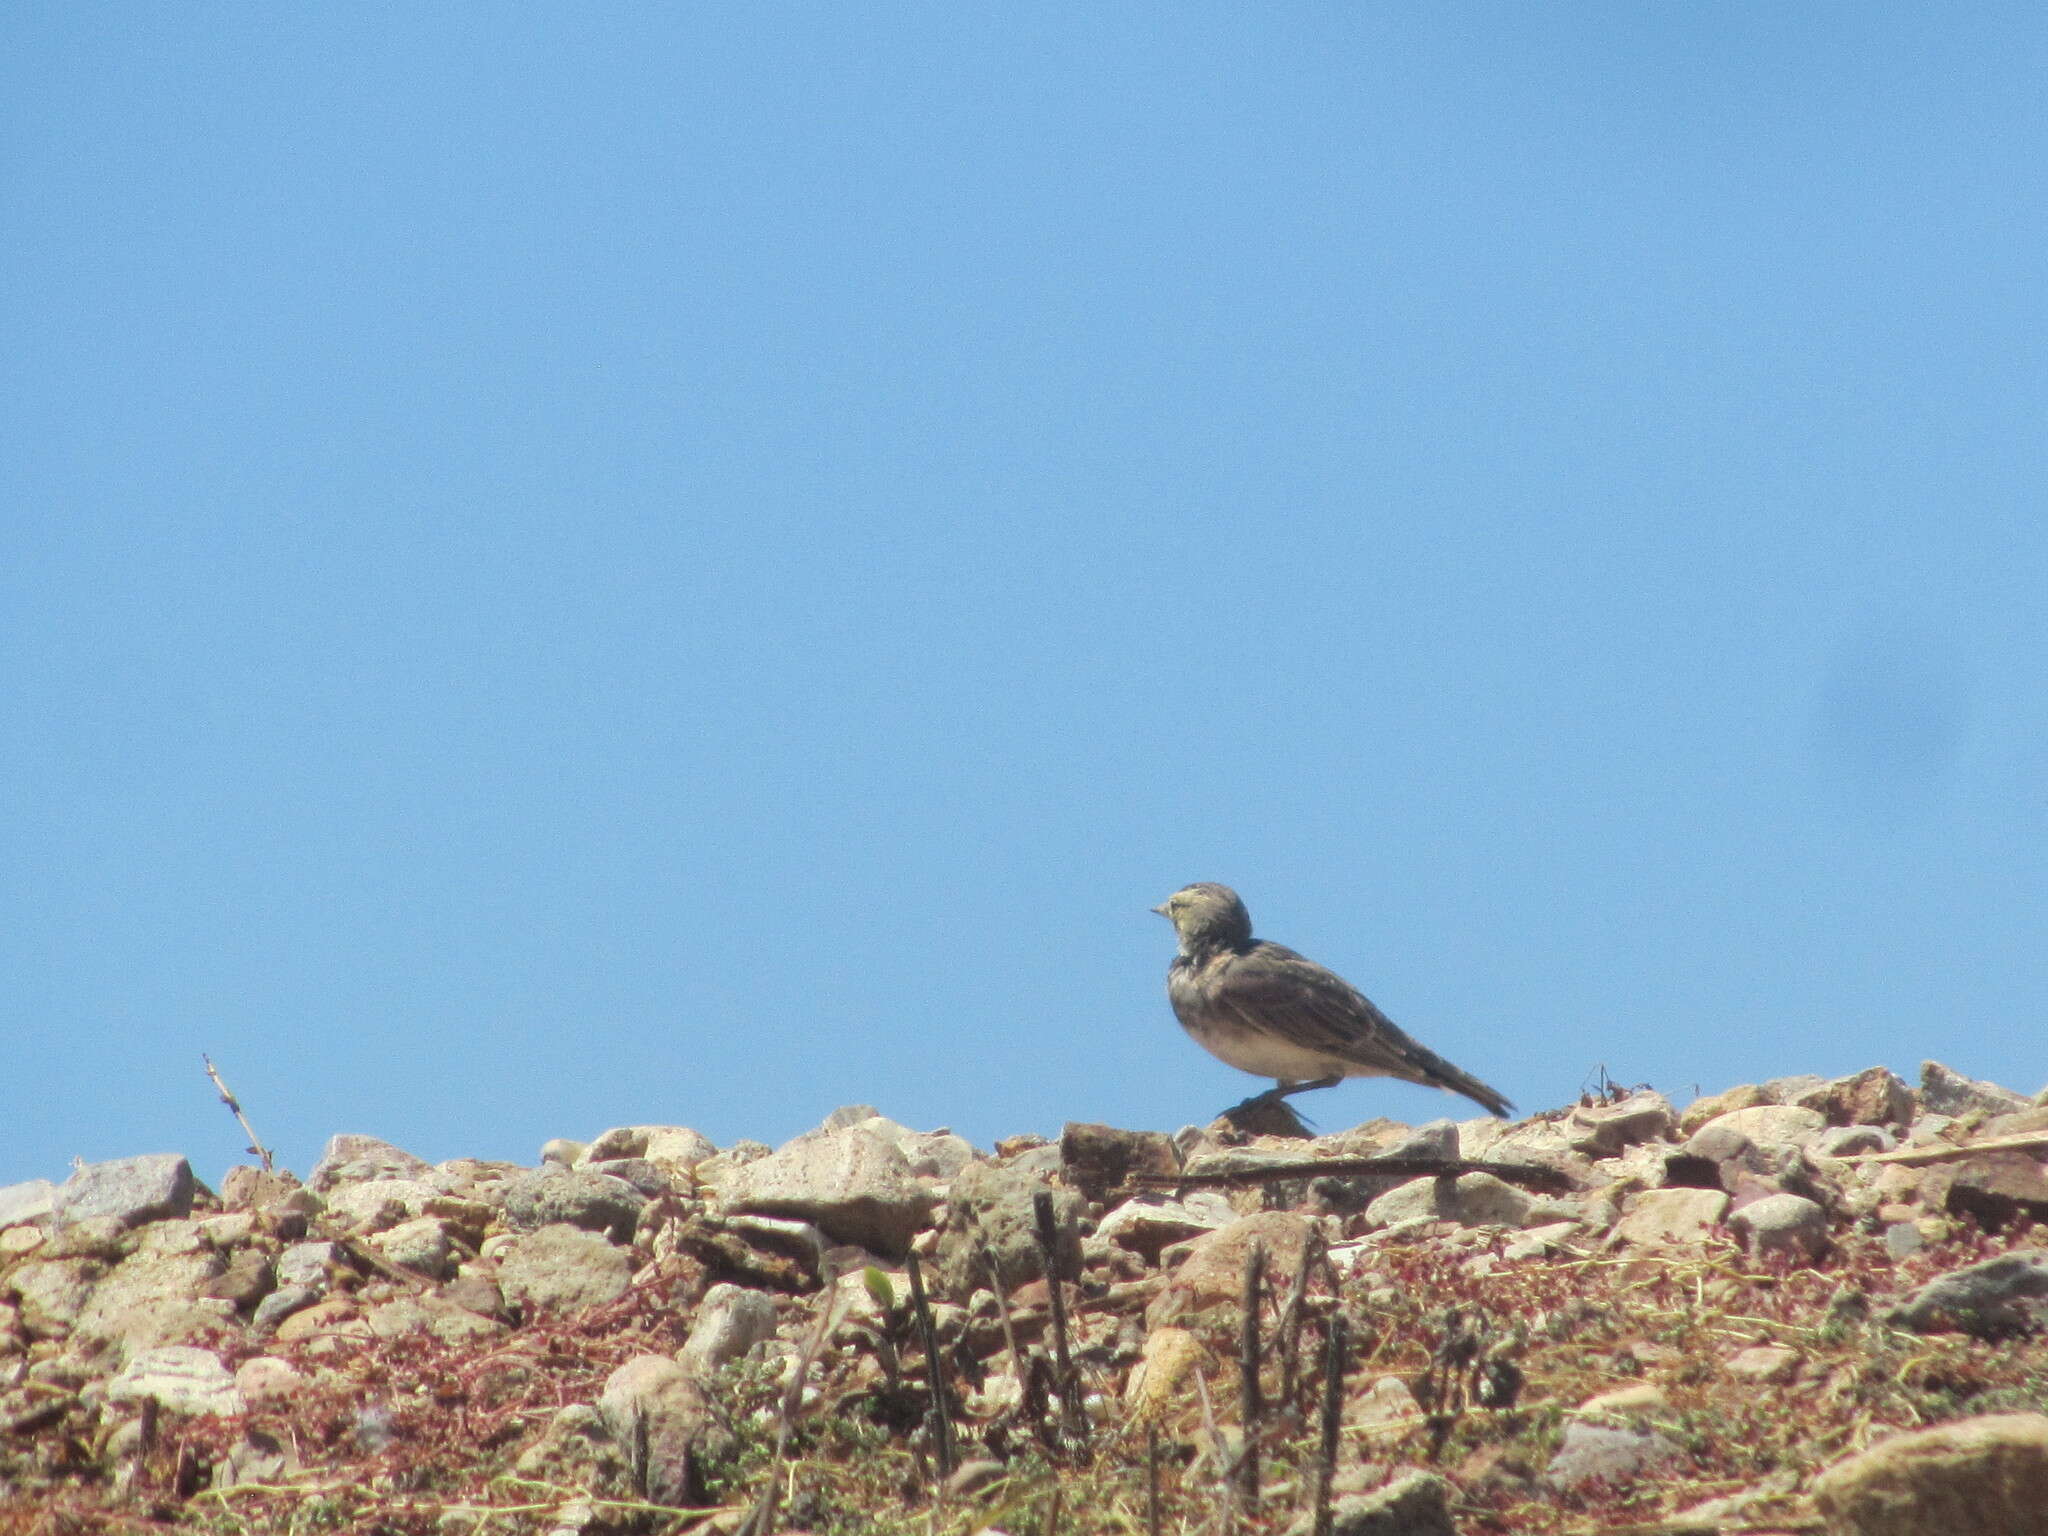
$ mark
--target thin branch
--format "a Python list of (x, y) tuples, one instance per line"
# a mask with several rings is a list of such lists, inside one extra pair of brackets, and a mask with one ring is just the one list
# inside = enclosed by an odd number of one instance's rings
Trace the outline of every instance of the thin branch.
[(1184, 1172), (1176, 1174), (1133, 1174), (1125, 1182), (1141, 1188), (1194, 1188), (1260, 1184), (1338, 1176), (1394, 1175), (1403, 1177), (1453, 1176), (1476, 1171), (1545, 1193), (1568, 1194), (1578, 1186), (1562, 1171), (1542, 1165), (1474, 1160), (1413, 1157), (1334, 1157), (1291, 1160), (1215, 1172)]
[(246, 1150), (259, 1158), (264, 1173), (274, 1172), (273, 1154), (264, 1146), (246, 1117), (236, 1096), (230, 1091), (207, 1054), (201, 1053), (206, 1073), (223, 1102), (234, 1115), (250, 1143)]

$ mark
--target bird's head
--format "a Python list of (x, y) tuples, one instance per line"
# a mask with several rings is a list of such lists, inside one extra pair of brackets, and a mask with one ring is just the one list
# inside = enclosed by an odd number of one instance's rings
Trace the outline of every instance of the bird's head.
[(1252, 937), (1252, 926), (1248, 911), (1238, 895), (1228, 887), (1209, 881), (1182, 887), (1153, 910), (1174, 923), (1183, 952), (1248, 943)]

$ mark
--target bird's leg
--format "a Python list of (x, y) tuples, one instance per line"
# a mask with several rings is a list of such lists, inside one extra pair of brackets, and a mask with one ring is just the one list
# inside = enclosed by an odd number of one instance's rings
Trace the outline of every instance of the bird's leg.
[(1296, 1094), (1334, 1086), (1343, 1080), (1340, 1075), (1333, 1074), (1322, 1078), (1298, 1082), (1278, 1081), (1272, 1089), (1248, 1098), (1224, 1113), (1232, 1118), (1283, 1102), (1287, 1098)]
[(1269, 1091), (1269, 1096), (1277, 1101), (1296, 1094), (1335, 1086), (1343, 1080), (1341, 1074), (1331, 1074), (1320, 1078), (1296, 1083), (1276, 1083), (1275, 1089)]

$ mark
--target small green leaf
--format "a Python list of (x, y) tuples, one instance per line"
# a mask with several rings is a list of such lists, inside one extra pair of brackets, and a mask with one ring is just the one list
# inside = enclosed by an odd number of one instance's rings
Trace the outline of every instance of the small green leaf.
[(887, 1275), (878, 1267), (870, 1265), (865, 1268), (862, 1277), (864, 1286), (870, 1296), (885, 1314), (893, 1311), (896, 1303), (893, 1286)]

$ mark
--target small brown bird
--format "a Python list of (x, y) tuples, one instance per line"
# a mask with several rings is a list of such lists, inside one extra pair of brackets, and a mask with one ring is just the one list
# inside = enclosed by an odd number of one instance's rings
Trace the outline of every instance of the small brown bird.
[(1167, 995), (1182, 1026), (1211, 1054), (1242, 1071), (1275, 1079), (1276, 1086), (1234, 1108), (1232, 1115), (1358, 1076), (1386, 1076), (1454, 1091), (1504, 1118), (1513, 1107), (1502, 1094), (1414, 1041), (1362, 994), (1332, 972), (1283, 946), (1254, 938), (1248, 910), (1233, 889), (1205, 881), (1180, 889), (1154, 910), (1174, 923), (1181, 947), (1168, 972)]

